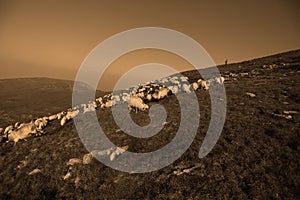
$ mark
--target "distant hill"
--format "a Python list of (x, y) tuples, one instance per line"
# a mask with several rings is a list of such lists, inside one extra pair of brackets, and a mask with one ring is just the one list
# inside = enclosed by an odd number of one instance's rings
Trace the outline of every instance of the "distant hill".
[[(19, 78), (15, 79), (0, 79), (0, 89), (1, 87), (0, 97), (1, 101), (0, 106), (0, 114), (1, 118), (0, 123), (0, 127), (3, 127), (16, 122), (16, 121), (23, 122), (27, 122), (34, 118), (45, 116), (51, 114), (57, 113), (68, 108), (72, 106), (72, 97), (73, 81), (56, 79), (48, 78)], [(108, 92), (97, 91), (95, 96), (99, 96), (104, 94)]]

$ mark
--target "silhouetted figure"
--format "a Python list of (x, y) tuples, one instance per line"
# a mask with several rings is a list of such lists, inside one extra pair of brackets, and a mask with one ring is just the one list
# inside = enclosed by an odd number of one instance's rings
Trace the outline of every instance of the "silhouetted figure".
[(225, 65), (229, 64), (228, 63), (228, 59), (225, 60)]

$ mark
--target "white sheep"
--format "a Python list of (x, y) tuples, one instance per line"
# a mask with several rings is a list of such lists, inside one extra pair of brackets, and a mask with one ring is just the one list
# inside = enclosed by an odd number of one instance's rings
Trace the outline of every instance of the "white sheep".
[(192, 86), (195, 91), (199, 88), (199, 86), (197, 82), (193, 82), (195, 83), (192, 83)]
[(147, 94), (146, 97), (147, 101), (151, 102), (150, 101), (152, 100), (152, 95), (151, 94)]
[(100, 97), (95, 100), (98, 101), (100, 103), (102, 103), (102, 97)]
[(179, 78), (182, 80), (180, 81), (183, 81), (187, 82), (189, 78), (184, 76), (183, 76)]
[(8, 126), (7, 126), (4, 131), (4, 134), (9, 134), (14, 128), (14, 126), (12, 125)]
[(59, 115), (56, 114), (48, 116), (49, 121), (52, 121), (58, 118), (58, 116)]
[(182, 90), (187, 93), (191, 93), (190, 86), (191, 85), (185, 84), (182, 85)]
[(20, 128), (16, 130), (11, 131), (8, 135), (8, 141), (14, 141), (14, 145), (15, 144), (21, 139), (24, 139), (31, 136), (31, 134), (37, 134), (38, 132), (34, 123), (35, 122), (31, 122), (26, 124)]
[(19, 129), (25, 125), (27, 124), (25, 123), (20, 123), (18, 127), (16, 128)]
[(128, 102), (130, 98), (130, 94), (124, 93), (123, 92), (122, 99), (123, 102)]
[(57, 118), (58, 120), (62, 119), (63, 116), (67, 114), (65, 113), (67, 112), (63, 111), (57, 114)]
[(100, 106), (101, 109), (105, 108), (105, 103), (101, 103)]
[(77, 111), (71, 111), (67, 112), (67, 114), (62, 118), (60, 123), (62, 127), (63, 126), (64, 126), (68, 120), (69, 121), (71, 119), (72, 119), (78, 115), (79, 114), (79, 110), (75, 110)]
[(109, 102), (108, 100), (105, 104), (105, 107), (108, 108), (109, 108), (113, 106), (113, 101), (111, 99)]
[(67, 120), (66, 116), (62, 117), (62, 118), (60, 122), (61, 126), (64, 126), (66, 124)]
[(175, 85), (174, 87), (173, 85), (171, 86), (166, 87), (174, 94), (177, 94), (179, 90), (178, 86)]
[(167, 83), (169, 81), (168, 78), (164, 78), (159, 81), (162, 83)]
[(120, 96), (119, 95), (115, 95), (111, 97), (113, 98), (112, 99), (116, 101), (117, 102), (121, 101), (120, 100)]
[(180, 82), (177, 80), (171, 79), (170, 82), (176, 85), (180, 85)]
[(217, 77), (213, 78), (207, 81), (207, 83), (208, 87), (214, 85), (219, 84), (223, 84), (225, 79), (224, 77)]
[(19, 122), (17, 122), (14, 124), (14, 128), (18, 128), (19, 127), (21, 123)]
[(86, 105), (85, 103), (85, 106), (83, 108), (83, 113), (94, 111), (95, 111), (95, 108), (93, 103), (88, 104)]
[(201, 79), (200, 79), (197, 81), (200, 89), (207, 90), (209, 89), (207, 82), (208, 81), (205, 81)]
[(142, 110), (142, 111), (148, 109), (149, 107), (148, 105), (144, 103), (142, 99), (136, 96), (131, 96), (129, 100), (128, 107), (129, 111), (131, 111), (133, 109), (137, 110), (135, 111)]
[(67, 119), (68, 120), (72, 119), (78, 115), (79, 114), (79, 110), (77, 110), (68, 112), (67, 113), (65, 116)]
[(167, 97), (170, 91), (170, 90), (166, 88), (162, 88), (162, 89), (153, 94), (152, 97), (157, 100), (163, 99), (163, 98)]
[(225, 79), (224, 77), (217, 77), (216, 79), (215, 77), (215, 82), (218, 84), (223, 84)]
[(146, 95), (142, 92), (138, 92), (140, 93), (135, 94), (136, 96), (143, 99), (145, 96)]
[(38, 129), (39, 130), (41, 131), (46, 125), (47, 127), (48, 121), (48, 117), (44, 117), (42, 118), (38, 118), (37, 121), (36, 119), (34, 123), (35, 125)]

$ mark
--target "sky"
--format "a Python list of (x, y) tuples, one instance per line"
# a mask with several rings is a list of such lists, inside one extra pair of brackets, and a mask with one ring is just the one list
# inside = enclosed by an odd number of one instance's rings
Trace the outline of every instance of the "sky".
[[(197, 41), (207, 52), (216, 64), (223, 64), (226, 58), (231, 63), (283, 52), (300, 48), (300, 16), (299, 12), (300, 4), (298, 0), (253, 0), (249, 1), (231, 0), (222, 1), (212, 0), (208, 1), (196, 0), (99, 0), (95, 1), (87, 0), (29, 0), (25, 1), (19, 0), (0, 0), (0, 79), (9, 78), (32, 77), (45, 77), (74, 80), (81, 65), (90, 52), (99, 44), (115, 34), (131, 29), (143, 27), (161, 27), (179, 31)], [(192, 65), (178, 55), (160, 50), (149, 49), (134, 51), (124, 55), (117, 59), (108, 67), (99, 83), (99, 88), (103, 90), (111, 90), (122, 76), (135, 67), (147, 63), (159, 63), (169, 66), (178, 71), (192, 69)], [(141, 71), (127, 76), (140, 81), (158, 76), (164, 76), (167, 70), (157, 70), (148, 66), (142, 78)]]

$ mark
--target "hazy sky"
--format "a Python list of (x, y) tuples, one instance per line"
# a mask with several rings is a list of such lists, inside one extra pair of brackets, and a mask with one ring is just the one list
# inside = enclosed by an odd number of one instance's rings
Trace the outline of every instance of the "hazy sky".
[[(205, 1), (197, 0), (193, 1), (185, 0), (178, 1), (174, 0), (107, 0), (103, 1), (75, 0), (64, 1), (60, 0), (0, 0), (0, 67), (1, 71), (0, 78), (29, 77), (43, 76), (64, 79), (74, 79), (78, 68), (91, 50), (101, 42), (112, 35), (129, 29), (141, 27), (161, 27), (173, 29), (181, 32), (191, 37), (200, 43), (207, 51), (217, 64), (223, 64), (227, 57), (230, 63), (300, 48), (299, 1), (279, 0), (253, 0), (249, 1), (233, 0), (213, 0)], [(184, 70), (190, 67), (185, 61), (172, 54), (156, 50), (132, 52), (115, 61), (107, 71), (105, 78), (101, 79), (101, 89), (107, 89), (111, 88), (120, 75), (136, 65), (151, 62), (156, 62), (168, 65), (179, 70)]]

